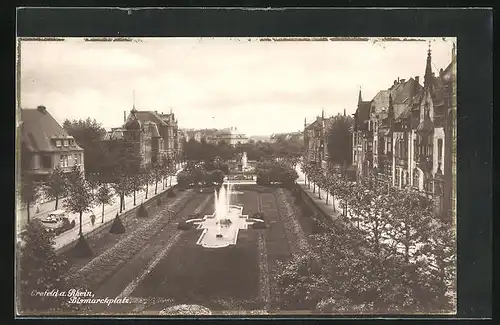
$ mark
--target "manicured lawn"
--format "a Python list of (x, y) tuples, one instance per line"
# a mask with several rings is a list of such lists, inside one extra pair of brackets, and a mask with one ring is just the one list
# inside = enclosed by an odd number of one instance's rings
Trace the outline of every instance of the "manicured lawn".
[[(259, 292), (259, 271), (258, 230), (240, 230), (236, 245), (218, 249), (204, 248), (195, 244), (202, 230), (191, 230), (183, 232), (181, 238), (168, 254), (139, 285), (131, 295), (135, 297), (153, 297), (173, 299), (175, 304), (187, 303), (192, 304), (201, 304), (210, 308), (217, 309), (225, 308), (225, 304), (229, 302), (243, 302), (257, 299)], [(232, 204), (242, 204), (244, 208), (243, 213), (250, 215), (258, 211), (258, 193), (253, 191), (247, 191), (245, 187), (241, 187), (234, 190), (240, 193), (234, 195)], [(208, 214), (213, 212), (213, 208), (203, 212)]]
[(218, 249), (210, 249), (195, 245), (201, 231), (191, 230), (185, 232), (179, 241), (169, 253), (167, 258), (163, 259), (147, 277), (141, 282), (132, 295), (138, 297), (159, 297), (172, 298), (177, 303), (197, 303), (207, 305), (207, 307), (217, 307), (209, 303), (219, 299), (252, 299), (258, 294), (259, 288), (258, 248), (256, 240), (256, 234), (253, 230), (241, 231), (236, 245)]

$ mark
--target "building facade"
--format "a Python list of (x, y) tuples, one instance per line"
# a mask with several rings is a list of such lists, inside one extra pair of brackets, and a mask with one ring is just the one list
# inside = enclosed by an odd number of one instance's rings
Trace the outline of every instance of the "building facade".
[(47, 110), (45, 106), (39, 106), (35, 109), (22, 109), (20, 116), (21, 120), (19, 124), (21, 152), (20, 151), (21, 168), (26, 171), (34, 175), (36, 179), (43, 181), (50, 175), (55, 168), (59, 168), (64, 172), (70, 172), (74, 166), (79, 166), (84, 172), (84, 150), (76, 143), (75, 139), (66, 132), (52, 116)]
[(228, 144), (233, 146), (235, 145), (248, 143), (248, 137), (244, 134), (238, 131), (236, 127), (231, 127), (219, 130), (218, 130), (209, 137), (207, 138), (207, 142), (215, 144), (219, 144), (220, 142), (224, 142)]
[[(411, 186), (436, 201), (436, 215), (450, 217), (454, 201), (453, 187), (454, 163), (454, 140), (456, 103), (454, 89), (456, 77), (456, 60), (455, 49), (452, 53), (452, 62), (436, 76), (432, 70), (432, 59), (430, 48), (425, 66), (424, 85), (420, 86), (418, 77), (398, 80), (388, 89), (380, 92), (367, 104), (359, 96), (358, 107), (355, 116), (355, 129), (353, 133), (353, 160), (358, 169), (359, 176), (375, 175), (378, 179), (401, 188)], [(367, 105), (369, 109), (368, 115), (366, 111)]]
[(352, 162), (357, 171), (356, 176), (357, 180), (367, 176), (373, 169), (373, 132), (370, 120), (370, 115), (371, 101), (363, 101), (361, 89), (359, 90), (358, 101), (356, 112), (354, 114), (353, 133), (353, 137), (352, 141), (353, 145), (353, 155)]
[(165, 114), (154, 111), (137, 111), (134, 106), (127, 117), (125, 111), (124, 118), (124, 124), (120, 127), (112, 129), (106, 136), (104, 142), (117, 139), (123, 139), (134, 144), (135, 149), (141, 158), (141, 164), (143, 167), (160, 160), (162, 156), (167, 155), (178, 162), (182, 159), (182, 144), (183, 138), (182, 133), (178, 128), (178, 123), (173, 113)]
[(327, 129), (331, 119), (326, 119), (324, 116), (324, 109), (320, 118), (319, 115), (313, 123), (307, 124), (306, 118), (304, 121), (304, 130), (303, 134), (304, 142), (305, 154), (304, 156), (308, 162), (314, 162), (320, 165), (324, 168), (327, 168), (328, 162), (327, 135)]

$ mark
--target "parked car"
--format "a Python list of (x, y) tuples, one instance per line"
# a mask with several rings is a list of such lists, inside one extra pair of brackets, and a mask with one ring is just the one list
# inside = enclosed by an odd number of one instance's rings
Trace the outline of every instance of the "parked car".
[(41, 220), (42, 224), (46, 227), (47, 231), (52, 232), (59, 234), (76, 226), (76, 220), (73, 218), (70, 220), (65, 210), (57, 210), (49, 213), (46, 217)]

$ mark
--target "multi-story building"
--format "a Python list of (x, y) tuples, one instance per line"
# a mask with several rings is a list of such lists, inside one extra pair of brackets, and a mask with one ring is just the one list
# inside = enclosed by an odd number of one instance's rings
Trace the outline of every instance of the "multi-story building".
[(327, 127), (331, 120), (324, 117), (324, 109), (321, 117), (318, 116), (315, 121), (308, 125), (306, 119), (304, 119), (304, 130), (303, 134), (305, 151), (305, 159), (310, 162), (314, 162), (321, 165), (324, 168), (326, 168), (328, 164), (327, 135)]
[(72, 170), (73, 166), (80, 166), (81, 170), (84, 171), (84, 150), (76, 143), (75, 139), (66, 132), (52, 116), (47, 110), (45, 106), (39, 106), (35, 109), (21, 109), (20, 124), (19, 123), (21, 146), (21, 168), (33, 174), (35, 178), (42, 181), (58, 166), (64, 172), (68, 172)]
[(433, 74), (431, 52), (429, 48), (426, 65), (423, 88), (419, 83), (418, 77), (396, 81), (392, 87), (379, 93), (368, 104), (359, 97), (358, 106), (355, 116), (355, 129), (353, 133), (353, 160), (358, 167), (358, 172), (362, 177), (371, 173), (387, 176), (381, 179), (387, 180), (393, 185), (399, 187), (412, 186), (436, 201), (436, 214), (449, 217), (453, 204), (453, 184), (452, 180), (454, 171), (453, 161), (453, 133), (455, 129), (454, 113), (456, 109), (454, 87), (456, 75), (455, 49), (452, 53), (452, 61), (445, 70), (441, 69), (438, 76)]
[(353, 115), (354, 116), (353, 131), (353, 155), (352, 162), (357, 171), (357, 179), (368, 176), (368, 173), (373, 170), (373, 132), (370, 119), (370, 115), (371, 101), (363, 101), (362, 98), (361, 88), (358, 97), (358, 103), (356, 111)]
[(373, 167), (381, 180), (391, 182), (394, 177), (393, 136), (393, 126), (394, 118), (398, 116), (411, 101), (414, 97), (422, 91), (422, 87), (419, 83), (419, 78), (417, 75), (415, 78), (395, 80), (393, 85), (389, 89), (380, 91), (371, 101), (370, 114), (370, 122), (373, 128)]
[(104, 140), (104, 142), (115, 139), (123, 139), (127, 141), (135, 143), (137, 150), (141, 157), (141, 164), (144, 166), (159, 160), (161, 156), (165, 154), (177, 161), (182, 160), (182, 136), (179, 132), (177, 121), (173, 113), (166, 114), (155, 111), (138, 111), (134, 107), (126, 118), (126, 111), (124, 114), (124, 123), (122, 127), (114, 128), (107, 134)]

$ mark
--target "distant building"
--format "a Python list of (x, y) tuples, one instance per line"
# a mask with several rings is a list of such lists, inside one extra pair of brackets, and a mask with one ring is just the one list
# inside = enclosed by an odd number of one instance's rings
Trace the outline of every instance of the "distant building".
[(306, 120), (304, 120), (304, 130), (303, 134), (305, 150), (305, 156), (308, 162), (315, 162), (320, 165), (324, 168), (326, 168), (328, 164), (327, 135), (327, 129), (331, 120), (324, 117), (324, 109), (321, 117), (318, 116), (315, 121), (308, 125)]
[(228, 144), (231, 145), (243, 144), (248, 143), (248, 138), (245, 134), (238, 132), (237, 127), (230, 127), (232, 128), (227, 128), (216, 131), (212, 136), (207, 139), (207, 141), (214, 144), (218, 144), (223, 141)]
[(299, 131), (296, 132), (282, 133), (280, 133), (272, 134), (269, 139), (269, 142), (274, 143), (276, 143), (280, 141), (297, 140), (298, 141), (303, 140), (303, 132)]
[(44, 180), (57, 166), (64, 172), (69, 172), (75, 165), (80, 166), (82, 171), (84, 171), (84, 150), (75, 142), (74, 138), (67, 133), (52, 116), (47, 110), (45, 106), (39, 106), (35, 109), (22, 109), (20, 118), (21, 162), (22, 168), (30, 172), (40, 180)]
[(188, 141), (192, 139), (197, 142), (208, 141), (214, 138), (214, 134), (218, 131), (215, 129), (201, 129), (197, 130), (193, 129), (183, 129), (183, 131), (185, 135), (185, 140)]

